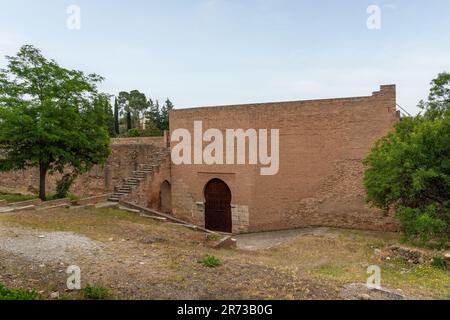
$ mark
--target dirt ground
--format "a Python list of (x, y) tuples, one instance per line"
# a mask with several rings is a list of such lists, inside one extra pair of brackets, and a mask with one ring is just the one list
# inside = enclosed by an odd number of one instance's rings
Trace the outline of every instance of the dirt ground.
[[(318, 228), (238, 236), (238, 250), (217, 250), (211, 248), (212, 240), (203, 233), (194, 231), (181, 226), (146, 218), (137, 214), (115, 209), (81, 209), (60, 209), (0, 214), (0, 282), (12, 288), (29, 288), (40, 292), (43, 298), (50, 298), (52, 292), (58, 292), (60, 299), (81, 299), (81, 291), (70, 291), (66, 290), (67, 266), (74, 265), (80, 266), (82, 285), (95, 284), (109, 289), (111, 299), (351, 299), (382, 298), (384, 296), (365, 292), (368, 265), (380, 265), (382, 272), (382, 286), (395, 291), (409, 298), (430, 299), (449, 299), (450, 273), (426, 265), (410, 265), (406, 262), (393, 260), (387, 261), (381, 260), (379, 253), (390, 245), (398, 243), (397, 234)], [(197, 262), (207, 254), (217, 256), (223, 262), (218, 268), (208, 268)]]

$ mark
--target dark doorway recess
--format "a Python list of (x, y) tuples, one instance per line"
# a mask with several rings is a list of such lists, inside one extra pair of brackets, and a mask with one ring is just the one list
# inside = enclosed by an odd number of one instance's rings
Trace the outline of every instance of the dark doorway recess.
[(231, 201), (232, 197), (230, 190), (226, 183), (219, 179), (213, 179), (207, 183), (204, 193), (206, 201), (205, 206), (205, 227), (210, 230), (231, 233), (232, 229)]

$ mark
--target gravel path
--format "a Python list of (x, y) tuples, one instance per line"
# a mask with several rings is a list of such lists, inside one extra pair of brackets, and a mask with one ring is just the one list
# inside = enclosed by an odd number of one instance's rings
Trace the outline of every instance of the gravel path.
[(237, 245), (239, 249), (248, 250), (260, 250), (269, 249), (285, 243), (301, 235), (324, 236), (324, 235), (331, 236), (333, 235), (329, 234), (329, 229), (324, 227), (318, 228), (308, 228), (288, 230), (266, 232), (246, 234), (236, 235), (232, 237), (237, 239)]
[(0, 250), (12, 254), (37, 262), (48, 262), (69, 263), (73, 260), (83, 255), (98, 255), (102, 250), (102, 244), (83, 236), (68, 232), (46, 232), (28, 229), (23, 229), (0, 226)]

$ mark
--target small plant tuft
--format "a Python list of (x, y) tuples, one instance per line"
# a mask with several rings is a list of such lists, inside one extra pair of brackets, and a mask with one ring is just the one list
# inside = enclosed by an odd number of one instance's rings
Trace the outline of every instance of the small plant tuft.
[(39, 300), (40, 296), (37, 292), (33, 290), (17, 289), (10, 289), (6, 287), (2, 284), (0, 282), (0, 300), (23, 300), (21, 301), (28, 300)]
[(220, 266), (222, 263), (219, 258), (216, 257), (211, 255), (205, 255), (201, 260), (200, 258), (199, 263), (206, 267), (210, 268), (214, 268)]
[(437, 269), (444, 270), (446, 269), (446, 264), (445, 259), (441, 256), (435, 256), (434, 258), (433, 256), (432, 266)]
[(88, 284), (83, 290), (83, 294), (85, 299), (98, 300), (102, 300), (106, 299), (109, 295), (109, 293), (108, 289), (98, 285), (94, 284)]

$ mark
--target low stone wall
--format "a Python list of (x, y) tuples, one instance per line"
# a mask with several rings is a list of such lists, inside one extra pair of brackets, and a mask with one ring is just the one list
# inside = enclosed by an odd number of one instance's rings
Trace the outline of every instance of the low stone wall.
[(95, 204), (107, 201), (110, 195), (111, 194), (105, 194), (97, 196), (96, 196), (80, 199), (73, 202), (75, 205), (79, 205), (81, 206), (91, 204)]
[(32, 200), (17, 202), (11, 204), (12, 206), (17, 207), (21, 207), (35, 205), (39, 205), (43, 202), (39, 199), (32, 199)]
[[(165, 146), (165, 137), (140, 137), (138, 138), (126, 138), (112, 139), (111, 143), (112, 153), (105, 164), (96, 166), (89, 172), (78, 177), (71, 188), (72, 193), (82, 198), (111, 193), (116, 185), (120, 183), (122, 180), (131, 176), (132, 172), (138, 168), (139, 164), (152, 163), (157, 152), (161, 151)], [(37, 167), (26, 170), (0, 173), (0, 188), (15, 190), (16, 192), (31, 193), (37, 193), (39, 185), (39, 173)], [(56, 187), (56, 183), (60, 178), (61, 174), (55, 174), (47, 177), (46, 189), (47, 193), (51, 193), (55, 191)]]
[(165, 137), (135, 137), (131, 138), (117, 138), (111, 139), (111, 145), (134, 145), (138, 144), (159, 146), (160, 147), (165, 147)]

